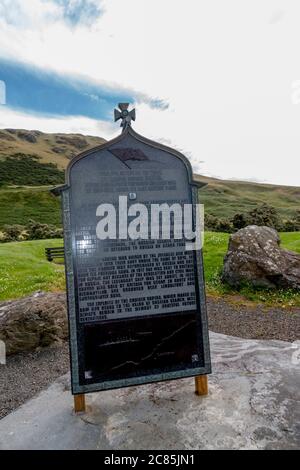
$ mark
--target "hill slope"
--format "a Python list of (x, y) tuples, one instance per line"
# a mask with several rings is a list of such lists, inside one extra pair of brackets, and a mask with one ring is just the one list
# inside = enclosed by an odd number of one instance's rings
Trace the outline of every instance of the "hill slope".
[(83, 151), (101, 144), (105, 142), (103, 138), (92, 136), (85, 136), (78, 134), (49, 134), (34, 130), (8, 129), (0, 130), (0, 159), (4, 159), (8, 156), (13, 156), (17, 154), (34, 155), (39, 157), (41, 163), (51, 163), (57, 165), (57, 169), (65, 169), (70, 159), (74, 156)]
[[(60, 203), (49, 191), (51, 185), (61, 184), (64, 179), (63, 171), (72, 157), (81, 152), (106, 142), (100, 137), (85, 136), (78, 134), (48, 134), (37, 131), (33, 131), (13, 129), (0, 130), (0, 185), (4, 185), (0, 189), (0, 228), (5, 224), (26, 224), (30, 218), (45, 223), (51, 223), (60, 224)], [(195, 175), (196, 179), (208, 184), (200, 192), (200, 202), (204, 203), (206, 212), (221, 217), (232, 217), (235, 213), (248, 211), (259, 203), (265, 202), (276, 207), (284, 219), (291, 218), (300, 206), (300, 187), (280, 186), (247, 182), (221, 180)]]
[(279, 212), (283, 219), (291, 218), (300, 207), (300, 187), (284, 186), (238, 181), (219, 180), (198, 175), (194, 175), (196, 180), (207, 183), (207, 186), (200, 190), (200, 195), (201, 203), (205, 204), (205, 210), (210, 214), (221, 217), (231, 217), (238, 212), (246, 212), (253, 208), (258, 204), (262, 203), (266, 203), (275, 207)]

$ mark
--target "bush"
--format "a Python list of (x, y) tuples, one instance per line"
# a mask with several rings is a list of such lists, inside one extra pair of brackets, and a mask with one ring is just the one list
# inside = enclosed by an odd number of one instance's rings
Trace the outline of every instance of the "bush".
[(247, 226), (248, 224), (248, 219), (246, 214), (242, 213), (236, 213), (232, 219), (232, 223), (234, 228), (238, 230)]
[(219, 232), (232, 233), (234, 230), (233, 226), (230, 220), (225, 218), (219, 218), (215, 216), (209, 214), (205, 214), (204, 220), (205, 226), (205, 230), (210, 231)]
[(216, 230), (218, 223), (218, 218), (212, 215), (205, 213), (204, 218), (204, 220), (205, 230), (210, 231), (216, 231)]
[(56, 227), (52, 225), (44, 224), (31, 220), (27, 226), (26, 227), (27, 236), (27, 240), (47, 239), (56, 238), (62, 238), (63, 234), (63, 229), (59, 228)]
[(18, 225), (7, 225), (3, 227), (2, 233), (1, 242), (8, 242), (30, 240), (61, 238), (63, 237), (63, 229), (57, 227), (52, 225), (44, 224), (31, 220), (28, 225), (24, 226)]
[(246, 213), (246, 218), (248, 222), (247, 225), (267, 226), (274, 229), (279, 230), (282, 228), (282, 222), (277, 211), (274, 207), (264, 203), (259, 205), (247, 214)]
[(234, 232), (234, 228), (230, 220), (225, 218), (222, 218), (218, 220), (218, 223), (216, 229), (217, 232), (230, 233)]
[(210, 214), (205, 214), (205, 230), (209, 231), (231, 233), (250, 225), (267, 226), (275, 229), (278, 231), (292, 232), (296, 231), (300, 231), (300, 210), (298, 210), (294, 218), (283, 221), (274, 207), (264, 203), (257, 206), (249, 212), (241, 213), (236, 213), (231, 219), (223, 218), (219, 218)]
[(279, 214), (275, 208), (266, 204), (260, 204), (252, 210), (246, 213), (238, 213), (231, 219), (234, 229), (238, 230), (248, 225), (252, 225), (267, 226), (275, 229), (279, 231), (289, 232), (300, 231), (300, 211), (298, 211), (293, 219), (283, 220), (280, 218)]
[(282, 225), (282, 231), (287, 232), (293, 232), (300, 231), (300, 223), (295, 219), (289, 219), (285, 221), (284, 221)]
[(20, 225), (5, 225), (3, 229), (3, 236), (1, 241), (4, 242), (8, 242), (24, 240), (25, 239), (21, 237), (24, 231), (24, 227)]

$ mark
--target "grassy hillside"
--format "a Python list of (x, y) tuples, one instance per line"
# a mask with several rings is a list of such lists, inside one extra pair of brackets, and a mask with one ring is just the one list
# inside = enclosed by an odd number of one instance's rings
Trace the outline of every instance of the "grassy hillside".
[[(0, 131), (0, 229), (6, 224), (26, 224), (30, 218), (43, 223), (51, 223), (59, 225), (61, 221), (59, 200), (49, 193), (49, 184), (60, 184), (64, 179), (63, 171), (72, 157), (80, 152), (101, 144), (105, 140), (98, 137), (85, 136), (78, 134), (48, 134), (37, 131), (7, 129)], [(220, 217), (232, 217), (235, 213), (248, 211), (253, 208), (259, 203), (267, 203), (277, 208), (283, 219), (293, 218), (296, 210), (300, 208), (300, 187), (291, 187), (233, 181), (221, 180), (195, 175), (198, 180), (209, 184), (200, 190), (200, 201), (205, 204), (205, 212)]]
[[(300, 207), (300, 188), (294, 187), (286, 187), (254, 184), (245, 182), (237, 183), (211, 179), (208, 185), (200, 190), (200, 200), (205, 206), (205, 211), (210, 214), (222, 217), (231, 217), (238, 212), (245, 212), (254, 207), (259, 203), (265, 202), (277, 208), (283, 219), (293, 218), (296, 212)], [(5, 224), (26, 224), (30, 218), (34, 218), (37, 222), (47, 223), (60, 224), (60, 201), (49, 192), (51, 187), (47, 186), (30, 187), (26, 186), (8, 186), (10, 187), (0, 188), (0, 229)]]
[(59, 170), (55, 164), (51, 163), (41, 163), (40, 158), (36, 156), (21, 154), (15, 154), (15, 155), (6, 157), (6, 158), (0, 161), (0, 182), (1, 186), (16, 185), (29, 185), (33, 186), (42, 185), (52, 185), (63, 184), (65, 180), (65, 175), (63, 170)]
[[(53, 291), (65, 289), (64, 267), (62, 264), (50, 263), (45, 259), (44, 252), (45, 247), (56, 246), (62, 246), (63, 242), (60, 238), (59, 240), (44, 240), (8, 243), (0, 245), (0, 300), (5, 300), (25, 296), (37, 290), (44, 290)], [(227, 250), (229, 234), (206, 232), (204, 247), (204, 263), (207, 292), (211, 295), (223, 295), (231, 296), (237, 294), (247, 300), (269, 304), (279, 304), (286, 307), (295, 306), (300, 306), (300, 293), (293, 292), (288, 290), (280, 291), (281, 290), (268, 291), (264, 289), (254, 289), (244, 288), (238, 292), (220, 283), (220, 275), (224, 256)], [(300, 253), (300, 232), (294, 233), (280, 233), (282, 246)]]
[(50, 134), (34, 131), (15, 129), (2, 129), (0, 133), (0, 229), (5, 225), (17, 224), (26, 225), (30, 218), (42, 223), (61, 225), (60, 201), (51, 194), (49, 185), (55, 186), (64, 182), (64, 171), (70, 159), (81, 152), (106, 142), (103, 138), (76, 134)]
[(286, 219), (291, 218), (300, 207), (300, 187), (279, 186), (275, 185), (235, 181), (219, 180), (196, 175), (197, 180), (208, 183), (200, 192), (201, 203), (205, 204), (205, 209), (209, 214), (221, 217), (231, 217), (238, 212), (246, 212), (252, 209), (259, 203), (266, 203), (276, 208), (282, 217)]
[(34, 130), (4, 129), (0, 131), (0, 159), (4, 159), (8, 156), (13, 156), (19, 153), (26, 155), (34, 155), (39, 157), (41, 163), (51, 163), (56, 165), (58, 169), (65, 169), (70, 159), (74, 156), (83, 151), (101, 144), (106, 141), (102, 138), (93, 136), (85, 136), (78, 134), (49, 134)]
[(38, 222), (56, 225), (57, 226), (61, 226), (61, 218), (60, 199), (51, 194), (49, 188), (41, 187), (30, 188), (24, 187), (10, 187), (8, 188), (0, 189), (0, 228), (7, 224), (8, 225), (16, 224), (25, 225), (32, 219)]

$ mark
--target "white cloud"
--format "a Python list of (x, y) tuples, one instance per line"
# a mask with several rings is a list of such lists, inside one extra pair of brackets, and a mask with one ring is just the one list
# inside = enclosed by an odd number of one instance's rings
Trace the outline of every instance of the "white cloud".
[(16, 27), (24, 30), (34, 28), (39, 24), (43, 27), (46, 23), (50, 24), (59, 19), (63, 19), (63, 8), (54, 2), (50, 0), (0, 0), (0, 18), (3, 24), (6, 24), (12, 27)]
[[(101, 4), (105, 11), (91, 26), (79, 25), (74, 29), (64, 22), (54, 2), (38, 0), (11, 1), (27, 12), (29, 20), (25, 25), (19, 26), (5, 17), (0, 20), (0, 55), (20, 59), (26, 62), (61, 72), (84, 74), (94, 80), (128, 88), (168, 101), (171, 108), (161, 111), (142, 104), (137, 107), (138, 116), (135, 129), (155, 139), (162, 138), (167, 142), (180, 148), (189, 155), (196, 170), (202, 173), (217, 175), (225, 178), (258, 179), (277, 183), (299, 185), (300, 143), (299, 133), (300, 107), (291, 103), (291, 84), (300, 78), (300, 65), (297, 60), (300, 35), (298, 21), (300, 6), (298, 0), (274, 0), (256, 0), (245, 2), (238, 0), (190, 0), (186, 3), (179, 0), (104, 0)], [(84, 120), (90, 122), (92, 132), (95, 127), (93, 120)], [(0, 18), (1, 8), (6, 1), (0, 0)], [(45, 11), (41, 4), (48, 4)]]
[(0, 128), (12, 128), (38, 130), (48, 133), (81, 133), (87, 135), (92, 135), (102, 137), (108, 140), (114, 137), (118, 132), (118, 130), (114, 124), (104, 121), (98, 121), (81, 116), (65, 117), (45, 117), (38, 115), (29, 114), (12, 110), (4, 106), (0, 106)]

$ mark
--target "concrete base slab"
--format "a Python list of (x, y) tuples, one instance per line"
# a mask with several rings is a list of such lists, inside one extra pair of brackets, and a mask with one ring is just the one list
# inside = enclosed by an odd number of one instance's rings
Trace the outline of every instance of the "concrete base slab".
[(300, 360), (299, 345), (277, 341), (261, 341), (247, 340), (211, 333), (213, 373), (209, 378), (209, 396), (200, 398), (194, 394), (194, 379), (192, 378), (103, 392), (87, 395), (88, 411), (76, 416), (73, 411), (73, 399), (69, 390), (69, 376), (64, 376), (43, 392), (0, 421), (0, 449), (102, 449), (106, 450), (123, 449), (127, 450), (140, 449), (165, 450), (180, 449), (291, 449), (300, 448), (299, 417), (299, 388), (300, 384), (299, 367)]

